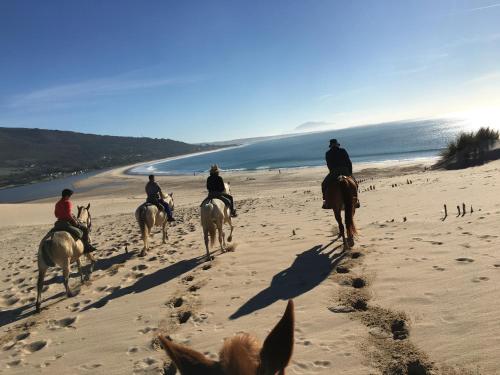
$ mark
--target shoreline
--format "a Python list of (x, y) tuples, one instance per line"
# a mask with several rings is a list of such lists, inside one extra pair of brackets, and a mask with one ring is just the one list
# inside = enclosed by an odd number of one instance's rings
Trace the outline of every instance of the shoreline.
[[(71, 176), (78, 177), (75, 181), (70, 181), (68, 186), (80, 195), (90, 196), (102, 190), (110, 191), (114, 188), (141, 181), (149, 173), (130, 173), (130, 170), (146, 163), (139, 163), (96, 172), (94, 172), (89, 176)], [(0, 190), (0, 204), (23, 204), (46, 200), (56, 197), (67, 179), (57, 179), (50, 181), (26, 185), (9, 189)], [(353, 163), (353, 170), (355, 174), (363, 173), (371, 175), (375, 174), (392, 175), (402, 173), (403, 168), (415, 172), (419, 166), (431, 166), (435, 162), (436, 156), (403, 160), (393, 160)], [(283, 168), (271, 168), (240, 170), (231, 170), (223, 171), (225, 175), (231, 176), (233, 178), (246, 177), (250, 175), (254, 178), (260, 174), (279, 173), (287, 174), (294, 173), (315, 173), (322, 174), (327, 173), (325, 164), (320, 166), (310, 166)], [(208, 172), (194, 174), (167, 174), (155, 173), (160, 180), (168, 179), (178, 181), (188, 181), (207, 175)], [(53, 189), (40, 191), (40, 186)], [(20, 191), (18, 196), (13, 190)], [(394, 167), (394, 171), (386, 170)], [(12, 193), (10, 199), (8, 193)]]

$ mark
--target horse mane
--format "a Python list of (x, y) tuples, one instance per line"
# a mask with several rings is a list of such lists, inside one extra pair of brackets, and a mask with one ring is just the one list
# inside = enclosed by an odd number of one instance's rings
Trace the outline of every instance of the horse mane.
[(238, 374), (245, 375), (247, 372), (241, 373), (242, 369), (244, 369), (250, 374), (254, 374), (260, 363), (260, 352), (261, 346), (259, 342), (255, 337), (246, 333), (242, 333), (230, 338), (226, 339), (220, 352), (219, 355), (221, 365), (227, 374)]

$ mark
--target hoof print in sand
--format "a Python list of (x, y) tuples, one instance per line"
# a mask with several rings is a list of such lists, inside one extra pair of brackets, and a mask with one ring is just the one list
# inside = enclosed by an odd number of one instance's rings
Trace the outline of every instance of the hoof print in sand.
[(474, 260), (470, 258), (462, 257), (460, 258), (456, 258), (456, 261), (464, 263), (466, 262), (470, 263), (474, 262)]
[(178, 320), (180, 324), (184, 324), (185, 323), (190, 319), (192, 315), (191, 311), (183, 311), (178, 314)]
[(35, 341), (31, 343), (25, 345), (24, 348), (27, 352), (32, 353), (38, 352), (39, 351), (46, 347), (48, 345), (48, 341), (42, 340), (38, 340), (40, 341)]

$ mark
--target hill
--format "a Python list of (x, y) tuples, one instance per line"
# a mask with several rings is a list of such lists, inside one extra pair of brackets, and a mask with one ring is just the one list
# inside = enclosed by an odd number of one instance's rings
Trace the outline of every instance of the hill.
[(36, 181), (52, 179), (66, 175), (120, 166), (191, 153), (212, 150), (222, 147), (214, 145), (195, 145), (168, 139), (144, 138), (95, 135), (66, 131), (18, 128), (0, 128), (0, 187), (30, 183)]

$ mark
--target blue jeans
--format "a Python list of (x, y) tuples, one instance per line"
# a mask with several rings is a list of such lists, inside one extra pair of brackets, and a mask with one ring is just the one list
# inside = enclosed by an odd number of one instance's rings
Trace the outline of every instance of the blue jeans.
[(168, 218), (173, 218), (171, 209), (170, 208), (167, 202), (165, 202), (162, 198), (161, 200), (160, 198), (158, 202), (164, 207), (166, 214)]

